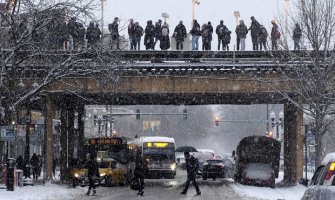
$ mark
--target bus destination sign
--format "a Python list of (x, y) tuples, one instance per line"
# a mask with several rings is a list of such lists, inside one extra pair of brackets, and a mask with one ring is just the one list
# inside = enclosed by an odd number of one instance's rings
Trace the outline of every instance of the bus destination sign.
[(89, 144), (94, 145), (115, 145), (122, 144), (122, 139), (120, 138), (93, 138), (89, 139)]

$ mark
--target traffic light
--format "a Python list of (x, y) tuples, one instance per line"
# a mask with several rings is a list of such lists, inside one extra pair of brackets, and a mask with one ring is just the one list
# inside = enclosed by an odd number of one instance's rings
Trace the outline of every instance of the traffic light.
[(214, 120), (215, 126), (219, 126), (220, 121), (220, 117), (219, 116), (215, 116)]
[(185, 109), (187, 108), (183, 109), (183, 118), (186, 119), (187, 119), (187, 114), (188, 116), (187, 111), (187, 109)]
[(140, 109), (136, 109), (136, 119), (138, 119), (139, 121), (140, 117)]

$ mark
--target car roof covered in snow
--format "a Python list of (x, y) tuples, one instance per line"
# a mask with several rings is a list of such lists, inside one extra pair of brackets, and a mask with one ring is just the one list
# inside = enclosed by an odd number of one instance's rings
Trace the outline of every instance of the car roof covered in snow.
[(200, 152), (205, 153), (206, 152), (215, 154), (214, 153), (214, 151), (210, 149), (197, 149), (199, 153)]
[(167, 137), (157, 136), (149, 136), (145, 137), (141, 137), (140, 140), (143, 142), (162, 142), (175, 143), (175, 142), (174, 138)]
[(326, 165), (330, 162), (335, 162), (335, 152), (327, 154), (321, 163), (321, 165)]

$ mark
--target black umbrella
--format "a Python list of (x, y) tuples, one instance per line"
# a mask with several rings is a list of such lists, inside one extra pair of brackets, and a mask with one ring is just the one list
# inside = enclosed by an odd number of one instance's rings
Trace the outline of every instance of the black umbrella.
[(182, 147), (178, 147), (175, 151), (176, 152), (198, 152), (197, 149), (191, 146), (180, 146)]

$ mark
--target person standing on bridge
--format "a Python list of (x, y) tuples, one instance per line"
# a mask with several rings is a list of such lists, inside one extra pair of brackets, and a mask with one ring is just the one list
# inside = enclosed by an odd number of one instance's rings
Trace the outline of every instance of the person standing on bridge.
[(162, 27), (161, 31), (160, 46), (161, 50), (166, 50), (170, 48), (170, 44), (169, 31), (169, 26), (165, 21)]
[(184, 38), (187, 38), (187, 32), (185, 26), (183, 25), (183, 21), (180, 21), (178, 25), (175, 27), (174, 32), (172, 37), (174, 37), (176, 41), (176, 49), (179, 50), (183, 50), (183, 46)]
[(240, 50), (240, 46), (241, 44), (241, 51), (244, 51), (245, 49), (245, 42), (246, 36), (248, 32), (248, 29), (244, 23), (244, 21), (242, 20), (239, 21), (240, 24), (236, 27), (235, 31), (237, 40), (237, 51), (239, 51)]
[(213, 27), (210, 21), (207, 23), (209, 32), (209, 37), (208, 50), (211, 50), (211, 44), (213, 32)]
[(130, 50), (136, 50), (135, 46), (134, 48), (135, 44), (134, 38), (135, 32), (135, 25), (133, 19), (130, 19), (128, 27), (128, 33), (130, 46)]
[(220, 24), (216, 27), (216, 33), (218, 37), (218, 51), (220, 51), (220, 46), (222, 42), (222, 50), (224, 50), (224, 36), (227, 29), (228, 31), (228, 29), (223, 23), (225, 22), (222, 20), (220, 20)]
[(258, 50), (259, 39), (260, 23), (256, 20), (254, 16), (252, 16), (251, 19), (251, 25), (249, 29), (247, 29), (251, 31), (251, 37), (253, 46), (253, 50)]
[(155, 39), (153, 46), (153, 49), (155, 49), (155, 46), (158, 41), (161, 41), (162, 34), (161, 29), (162, 31), (162, 20), (159, 19), (158, 22), (155, 23), (154, 31), (154, 35)]
[(196, 174), (199, 168), (199, 164), (198, 160), (191, 155), (190, 154), (189, 152), (184, 152), (184, 158), (185, 156), (187, 174), (187, 179), (186, 184), (184, 189), (181, 193), (181, 194), (186, 195), (190, 182), (192, 182), (196, 190), (196, 195), (201, 195), (201, 192), (199, 188), (195, 178), (196, 178)]
[(150, 50), (148, 49), (154, 50), (154, 45), (155, 45), (154, 41), (155, 33), (155, 27), (152, 23), (152, 20), (148, 20), (150, 21), (147, 21), (147, 25), (145, 29), (144, 44), (146, 46), (146, 50)]
[(294, 50), (300, 50), (300, 40), (302, 35), (302, 31), (300, 27), (299, 23), (296, 23), (295, 27), (293, 31), (294, 48)]
[(264, 50), (267, 50), (267, 43), (268, 33), (266, 29), (262, 24), (260, 27), (260, 30), (259, 40), (260, 44), (260, 49), (261, 51), (263, 46)]
[(271, 38), (272, 46), (272, 50), (278, 50), (278, 40), (279, 40), (281, 35), (279, 31), (279, 28), (275, 20), (273, 20), (271, 21), (272, 25)]
[(210, 32), (208, 27), (208, 23), (207, 25), (206, 23), (202, 25), (201, 34), (202, 32), (202, 50), (209, 50), (210, 42)]
[(116, 49), (119, 50), (120, 50), (119, 42), (120, 44), (119, 38), (119, 34), (118, 25), (119, 21), (118, 17), (115, 17), (114, 20), (114, 22), (108, 25), (109, 32), (111, 33), (111, 49), (113, 49), (116, 44)]
[(198, 50), (199, 48), (199, 38), (201, 35), (200, 25), (199, 24), (195, 18), (193, 21), (193, 23), (192, 28), (190, 32), (192, 36), (192, 50)]
[(141, 38), (143, 35), (144, 30), (143, 29), (139, 24), (139, 22), (135, 22), (135, 26), (134, 30), (135, 28), (134, 35), (134, 50), (140, 50), (140, 46)]

